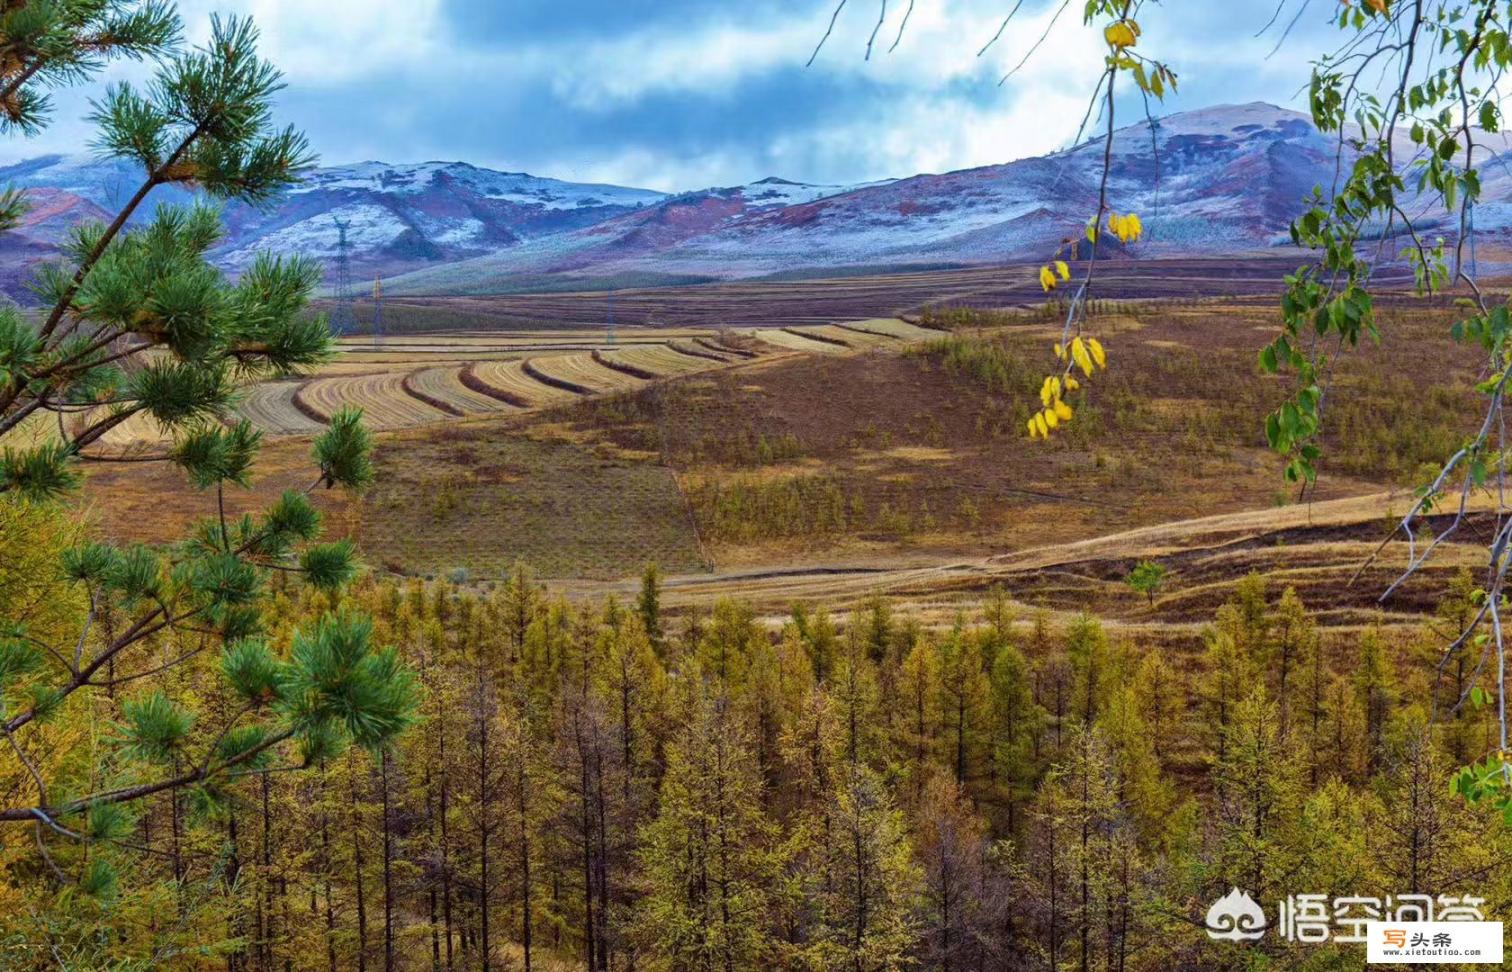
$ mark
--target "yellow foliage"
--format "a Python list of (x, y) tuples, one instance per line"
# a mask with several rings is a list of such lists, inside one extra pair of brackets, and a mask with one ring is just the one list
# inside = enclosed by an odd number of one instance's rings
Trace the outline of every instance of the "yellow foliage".
[(1054, 290), (1056, 286), (1056, 278), (1054, 273), (1048, 265), (1040, 269), (1039, 276), (1039, 281), (1044, 291), (1048, 292)]
[(1105, 28), (1105, 41), (1117, 51), (1136, 46), (1139, 31), (1136, 23), (1132, 21), (1118, 21)]
[(1085, 375), (1089, 377), (1093, 374), (1093, 365), (1085, 344), (1082, 338), (1078, 337), (1073, 340), (1071, 347), (1071, 353), (1074, 361), (1082, 370)]
[(50, 642), (63, 640), (85, 614), (82, 594), (60, 574), (61, 552), (80, 541), (81, 529), (77, 518), (61, 508), (19, 500), (0, 499), (0, 618), (24, 624), (32, 636)]
[(1142, 234), (1142, 222), (1137, 214), (1131, 213), (1122, 216), (1111, 212), (1108, 218), (1108, 228), (1121, 242), (1128, 243), (1138, 241)]

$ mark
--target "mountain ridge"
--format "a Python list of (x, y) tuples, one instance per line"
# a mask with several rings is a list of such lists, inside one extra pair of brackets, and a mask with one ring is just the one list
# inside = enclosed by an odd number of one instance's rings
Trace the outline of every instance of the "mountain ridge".
[[(1098, 135), (1048, 155), (971, 168), (849, 185), (807, 183), (772, 174), (746, 184), (670, 193), (601, 183), (580, 183), (441, 160), (400, 164), (369, 161), (318, 167), (272, 207), (226, 206), (226, 238), (212, 256), (233, 273), (263, 249), (302, 253), (330, 262), (336, 250), (336, 220), (347, 222), (354, 278), (383, 275), (389, 294), (507, 293), (549, 282), (550, 289), (614, 287), (652, 280), (687, 282), (909, 266), (964, 266), (1045, 258), (1096, 209), (1105, 137)], [(1264, 102), (1203, 108), (1134, 123), (1115, 131), (1108, 192), (1118, 210), (1140, 212), (1148, 231), (1137, 251), (1144, 255), (1227, 255), (1264, 251), (1287, 243), (1287, 226), (1312, 186), (1332, 184), (1340, 142), (1317, 131), (1305, 115)], [(0, 167), (0, 182), (29, 190), (34, 208), (20, 228), (0, 236), (0, 285), (16, 295), (33, 265), (52, 254), (73, 222), (107, 218), (140, 182), (140, 172), (123, 161), (52, 155)], [(1499, 237), (1512, 227), (1512, 169), (1484, 166), (1483, 199), (1476, 212), (1477, 232)], [(150, 200), (174, 202), (193, 198), (180, 187), (157, 189)], [(1496, 135), (1492, 153), (1508, 151), (1507, 138)]]

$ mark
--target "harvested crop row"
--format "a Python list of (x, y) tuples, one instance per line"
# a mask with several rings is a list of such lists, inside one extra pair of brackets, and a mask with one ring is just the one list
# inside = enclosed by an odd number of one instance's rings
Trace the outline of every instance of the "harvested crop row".
[(302, 383), (298, 380), (264, 382), (246, 388), (236, 411), (260, 429), (277, 434), (319, 433), (326, 426), (296, 406), (295, 397)]
[(737, 356), (730, 352), (714, 352), (704, 345), (675, 342), (670, 342), (666, 346), (678, 354), (717, 363), (726, 363), (732, 360), (736, 360)]
[(777, 348), (808, 353), (833, 354), (845, 353), (850, 349), (846, 346), (821, 340), (784, 328), (782, 329), (762, 329), (756, 332), (756, 336), (762, 341)]
[[(150, 447), (163, 447), (171, 442), (171, 438), (153, 417), (144, 411), (138, 411), (111, 427), (86, 447), (89, 454), (107, 453), (118, 454)], [(76, 437), (101, 422), (108, 421), (119, 411), (131, 407), (130, 403), (91, 406), (80, 411), (71, 411), (62, 418), (69, 437)], [(58, 416), (49, 412), (42, 412), (35, 416), (36, 422), (29, 425), (25, 423), (15, 431), (18, 444), (26, 443), (29, 438), (32, 445), (58, 440)]]
[(885, 334), (833, 325), (821, 325), (813, 327), (806, 327), (794, 329), (804, 336), (824, 340), (834, 340), (852, 349), (859, 350), (881, 346), (896, 345), (897, 339)]
[(463, 417), (466, 413), (463, 409), (445, 400), (432, 395), (423, 388), (417, 386), (415, 380), (416, 370), (405, 373), (400, 385), (405, 393), (445, 414), (455, 417)]
[(406, 372), (395, 371), (356, 377), (318, 378), (303, 386), (295, 399), (317, 413), (329, 417), (342, 407), (353, 406), (361, 408), (368, 426), (377, 429), (401, 428), (438, 420), (447, 417), (446, 413), (408, 394), (403, 387)]
[(939, 339), (941, 332), (896, 318), (875, 318), (871, 319), (845, 322), (835, 325), (850, 331), (861, 331), (885, 335), (909, 341), (918, 341)]
[(577, 398), (576, 393), (546, 384), (526, 374), (526, 361), (515, 360), (506, 362), (482, 361), (472, 365), (471, 373), (478, 381), (502, 394), (514, 397), (531, 406), (542, 406)]
[(533, 352), (528, 349), (475, 349), (459, 348), (444, 352), (406, 351), (384, 351), (380, 352), (358, 351), (343, 353), (333, 362), (321, 369), (326, 370), (333, 366), (364, 367), (370, 371), (406, 365), (437, 364), (452, 362), (463, 362), (488, 358), (505, 359), (522, 357)]
[(591, 355), (593, 361), (601, 366), (637, 379), (649, 381), (663, 377), (662, 373), (650, 370), (630, 358), (624, 356), (626, 352), (602, 352), (596, 349)]
[(467, 369), (447, 366), (417, 370), (407, 377), (407, 386), (412, 395), (443, 403), (460, 414), (510, 410), (519, 407), (506, 400), (479, 391), (463, 382), (462, 374)]
[(818, 326), (806, 326), (800, 329), (796, 327), (784, 327), (780, 329), (785, 333), (831, 345), (844, 349), (850, 349), (854, 346), (852, 341), (848, 340), (844, 337), (833, 334), (826, 334)]
[[(108, 452), (119, 452), (166, 444), (171, 440), (160, 424), (146, 412), (138, 412), (113, 427), (96, 441)], [(112, 414), (113, 406), (90, 409), (82, 423), (77, 426), (81, 428), (107, 418)]]
[(602, 353), (599, 360), (625, 365), (659, 377), (679, 375), (705, 370), (718, 365), (722, 360), (708, 351), (699, 356), (681, 352), (667, 345), (660, 346), (628, 348)]
[(531, 360), (526, 360), (521, 366), (526, 375), (544, 385), (575, 395), (579, 396), (592, 394), (595, 390), (561, 377), (549, 371), (544, 371), (535, 363)]
[(749, 350), (738, 348), (720, 341), (713, 340), (706, 338), (696, 338), (695, 344), (704, 349), (717, 353), (747, 359), (758, 357), (761, 352), (754, 350)]
[(527, 371), (549, 382), (554, 381), (584, 389), (586, 393), (604, 393), (630, 389), (640, 386), (644, 380), (616, 371), (595, 362), (589, 354), (575, 354), (533, 358), (527, 364)]

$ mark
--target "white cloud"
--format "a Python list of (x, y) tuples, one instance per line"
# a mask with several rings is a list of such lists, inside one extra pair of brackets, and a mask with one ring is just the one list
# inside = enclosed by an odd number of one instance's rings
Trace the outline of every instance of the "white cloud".
[(183, 0), (179, 5), (189, 39), (197, 44), (208, 37), (210, 16), (214, 12), (250, 15), (261, 32), (260, 53), (282, 70), (290, 84), (318, 85), (390, 73), (447, 55), (443, 49), (442, 0), (245, 0), (230, 10), (215, 0)]
[[(630, 103), (650, 95), (681, 91), (700, 93), (729, 88), (776, 69), (803, 67), (823, 33), (828, 6), (821, 18), (780, 19), (764, 25), (718, 19), (696, 25), (659, 25), (626, 36), (580, 45), (540, 46), (522, 53), (530, 71), (548, 75), (556, 91), (577, 106), (592, 111)], [(1002, 23), (997, 0), (947, 0), (933, 4), (917, 4), (897, 49), (889, 52), (907, 6), (895, 2), (880, 30), (871, 60), (864, 59), (865, 43), (876, 21), (862, 4), (841, 20), (810, 70), (829, 77), (862, 78), (883, 85), (929, 90), (1001, 77), (1027, 53), (1045, 32), (1057, 6), (1017, 15), (984, 58), (976, 54)], [(1090, 79), (1100, 65), (1101, 47), (1094, 34), (1070, 16), (1063, 16), (1043, 45), (1004, 91), (1012, 95), (1016, 85), (1053, 76), (1072, 86), (1078, 73)]]
[[(742, 182), (768, 175), (823, 182), (858, 181), (1003, 162), (1064, 147), (1075, 133), (1103, 59), (1100, 30), (1080, 23), (1081, 4), (1072, 3), (1028, 63), (1000, 88), (996, 83), (1040, 40), (1062, 0), (1027, 0), (994, 46), (981, 58), (976, 53), (998, 28), (1012, 0), (917, 0), (901, 43), (889, 53), (908, 3), (892, 0), (871, 60), (862, 57), (880, 0), (850, 0), (813, 67), (803, 68), (829, 19), (834, 0), (813, 0), (803, 15), (783, 14), (756, 0), (708, 0), (702, 13), (678, 23), (649, 12), (643, 27), (627, 31), (542, 36), (456, 37), (440, 0), (181, 0), (191, 42), (203, 41), (212, 9), (252, 15), (263, 32), (262, 52), (287, 75), (289, 119), (303, 125), (326, 160), (451, 158), (547, 175), (675, 190)], [(1285, 102), (1305, 79), (1307, 55), (1321, 43), (1316, 30), (1265, 62), (1273, 37), (1251, 38), (1273, 9), (1272, 0), (1249, 0), (1243, 4), (1149, 6), (1143, 51), (1168, 58), (1183, 76), (1183, 91), (1164, 111), (1262, 97)], [(25, 157), (48, 151), (81, 151), (90, 132), (81, 118), (95, 85), (59, 96), (58, 123), (37, 141), (0, 141), (0, 156)], [(710, 94), (727, 98), (730, 113), (705, 131), (657, 117), (651, 108), (687, 98), (707, 115)], [(475, 115), (496, 126), (497, 136), (460, 131)], [(756, 103), (755, 97), (817, 99), (809, 105)], [(146, 68), (120, 64), (110, 77), (141, 77)], [(560, 0), (565, 18), (573, 15), (573, 0)]]

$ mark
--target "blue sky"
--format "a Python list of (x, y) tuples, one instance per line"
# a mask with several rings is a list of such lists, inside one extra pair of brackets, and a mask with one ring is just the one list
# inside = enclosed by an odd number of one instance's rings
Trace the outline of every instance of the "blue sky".
[[(1061, 148), (1074, 136), (1102, 51), (1097, 32), (1080, 25), (1075, 1), (1025, 68), (1002, 86), (998, 80), (1032, 47), (1063, 0), (1027, 0), (989, 52), (976, 56), (1016, 0), (916, 0), (907, 30), (890, 53), (908, 0), (890, 0), (872, 59), (863, 58), (882, 0), (848, 0), (824, 49), (810, 68), (804, 64), (828, 23), (835, 0), (224, 0), (180, 0), (192, 36), (202, 33), (210, 11), (251, 13), (263, 30), (265, 51), (288, 75), (279, 115), (307, 131), (324, 162), (458, 160), (514, 171), (673, 190), (742, 183), (771, 175), (812, 182), (845, 183), (995, 163)], [(1326, 21), (1335, 3), (1312, 4), (1281, 51), (1267, 59), (1279, 36), (1279, 25), (1258, 36), (1281, 0), (1170, 0), (1146, 9), (1141, 50), (1172, 63), (1183, 83), (1164, 111), (1259, 99), (1300, 108), (1309, 62), (1335, 38)], [(58, 124), (33, 142), (5, 145), (7, 157), (81, 149), (86, 98), (72, 94), (59, 99)], [(1284, 0), (1280, 23), (1290, 20), (1305, 0)], [(112, 73), (129, 78), (139, 72), (128, 65)]]

